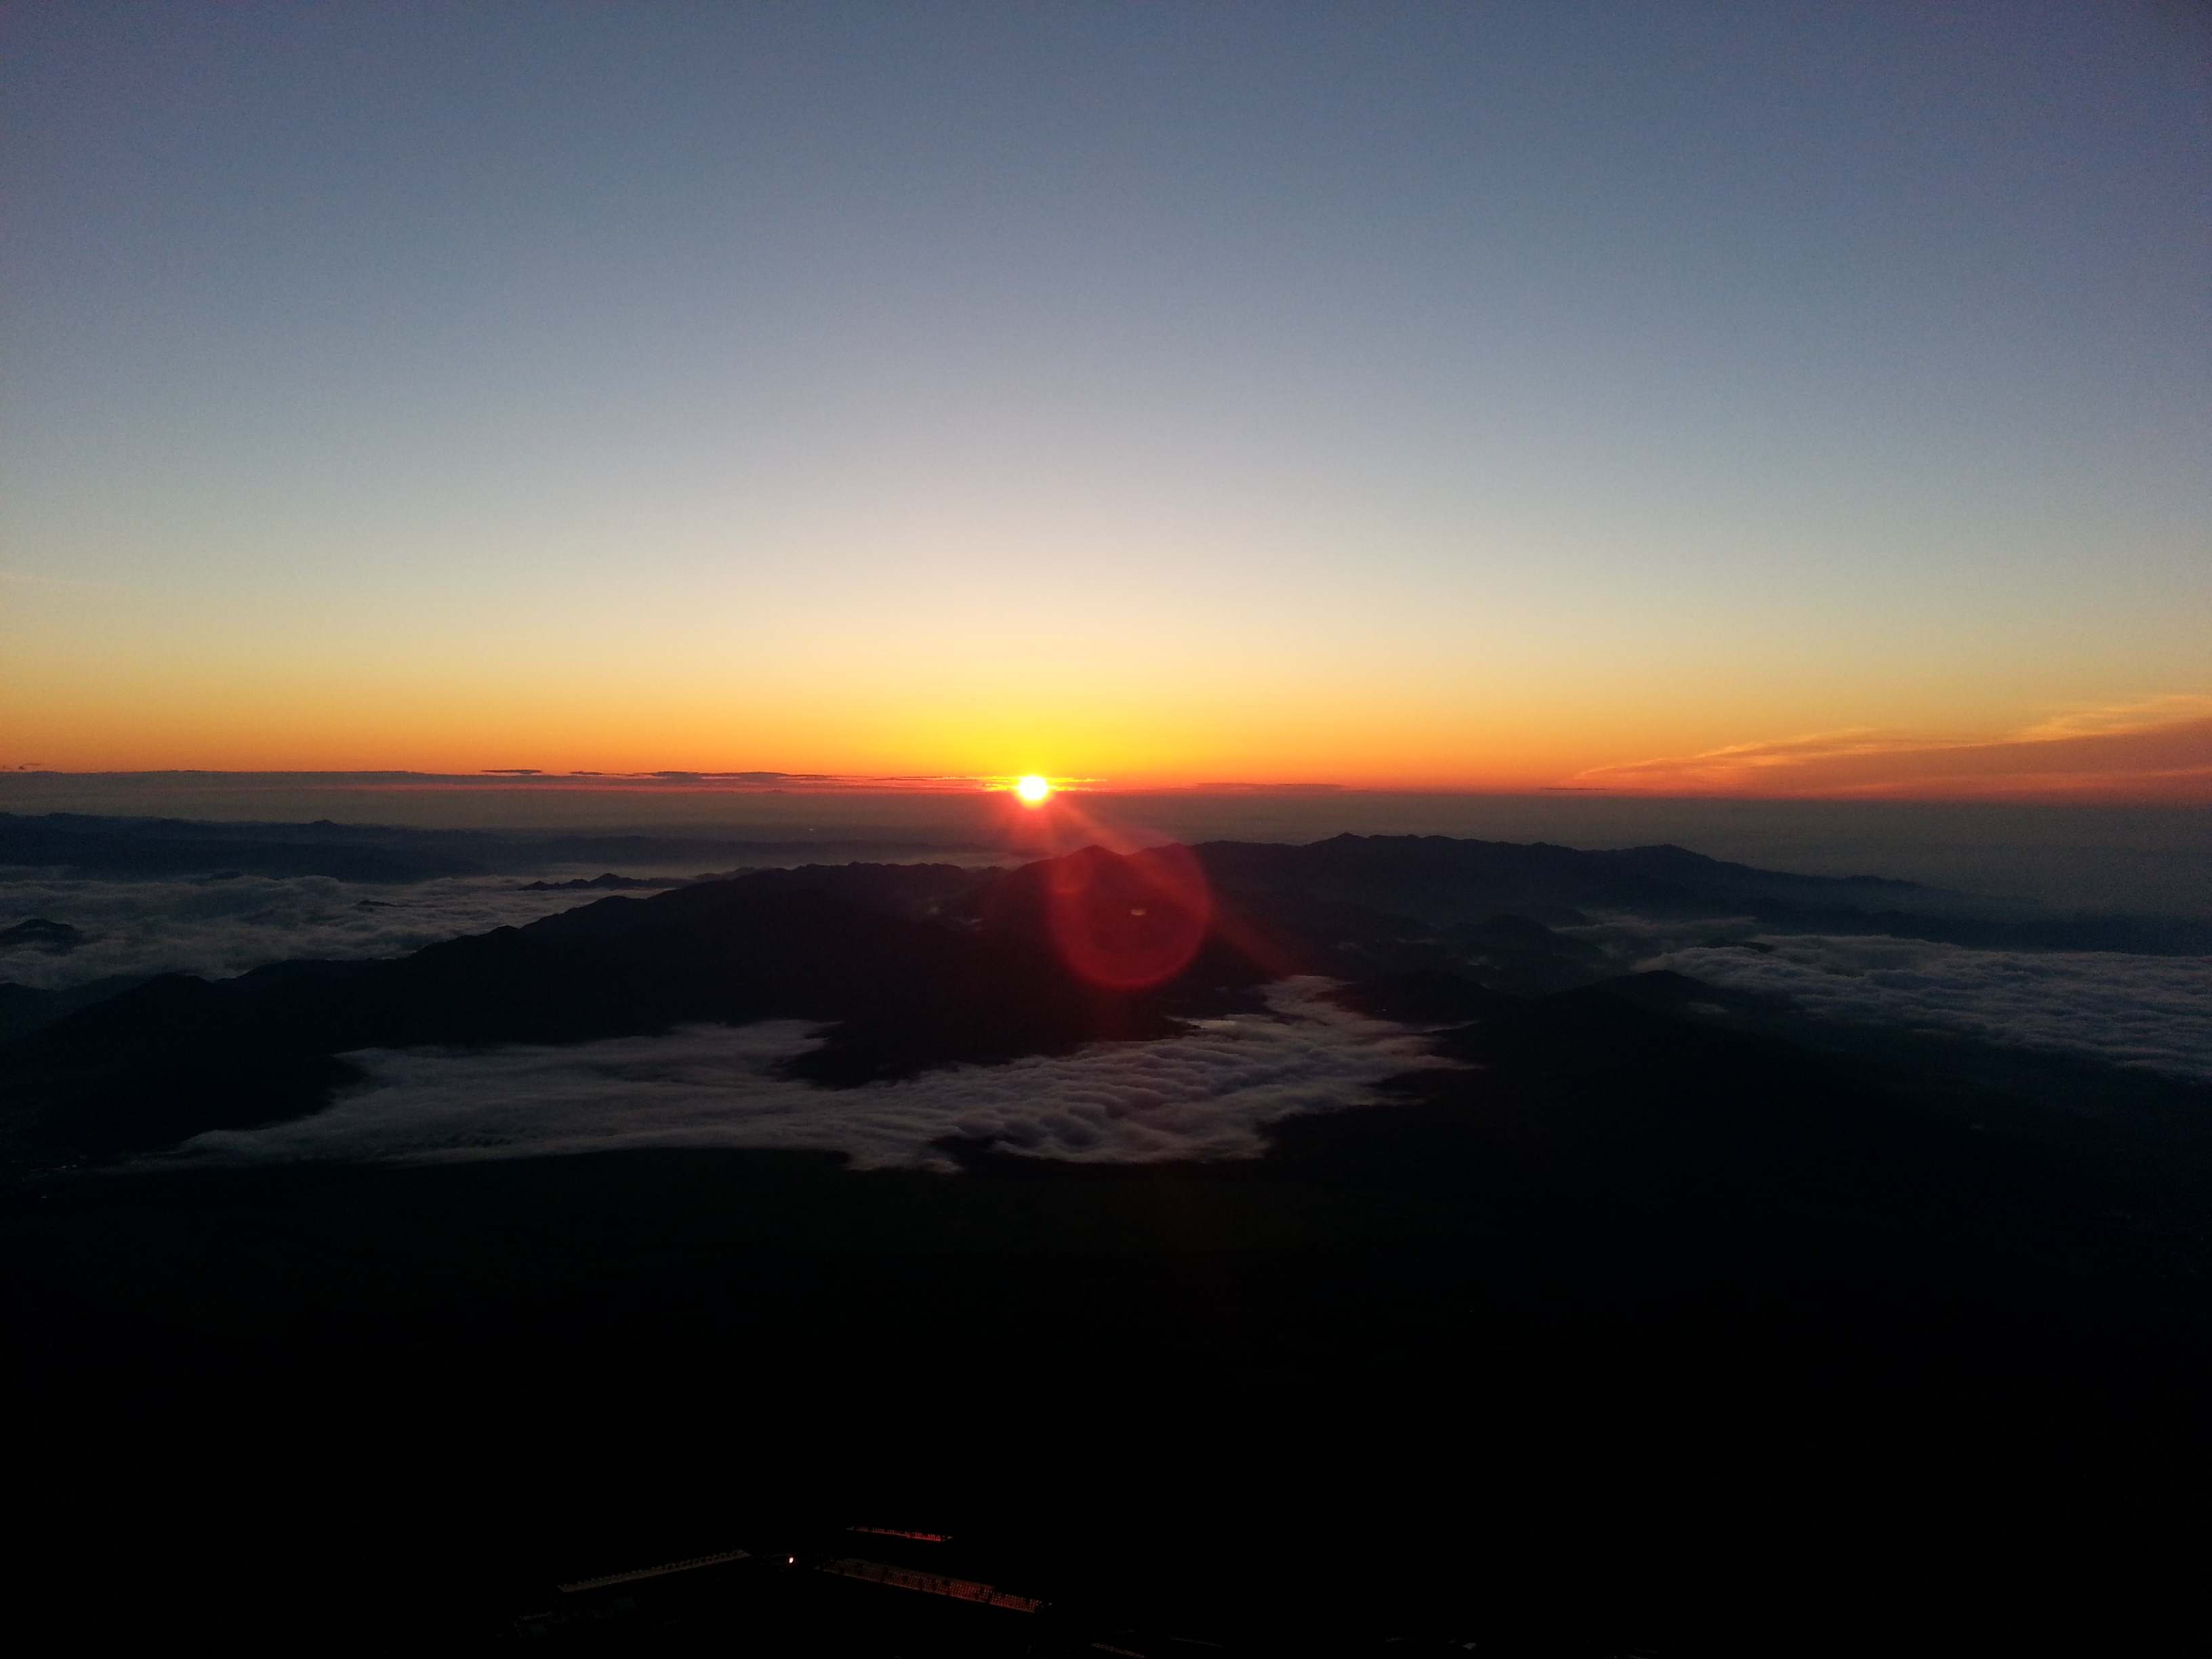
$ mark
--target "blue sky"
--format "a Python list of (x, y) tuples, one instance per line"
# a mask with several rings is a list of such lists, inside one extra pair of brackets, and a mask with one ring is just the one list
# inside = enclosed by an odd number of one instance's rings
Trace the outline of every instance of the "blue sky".
[(2120, 5), (579, 4), (17, 5), (7, 30), (6, 594), (22, 756), (55, 764), (914, 767), (1514, 781), (1848, 729), (1989, 740), (2062, 716), (2212, 690), (2206, 657), (2208, 120), (2201, 27), (2176, 9)]

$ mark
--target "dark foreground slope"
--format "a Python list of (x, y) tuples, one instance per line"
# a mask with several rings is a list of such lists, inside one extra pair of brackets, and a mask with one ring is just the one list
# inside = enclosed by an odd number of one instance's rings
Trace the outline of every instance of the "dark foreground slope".
[[(1479, 1653), (2177, 1652), (2199, 1647), (2206, 1091), (1938, 1040), (1881, 1054), (1793, 1040), (1788, 1016), (1647, 975), (1526, 995), (1483, 986), (1443, 930), (1492, 919), (1394, 916), (1345, 891), (1227, 887), (1238, 926), (1164, 992), (1098, 1003), (1055, 974), (1032, 926), (954, 875), (806, 877), (606, 902), (520, 939), (562, 974), (500, 978), (513, 939), (374, 969), (298, 970), (295, 1026), (331, 1020), (287, 1053), (325, 1063), (362, 1031), (496, 1034), (631, 1029), (681, 1008), (794, 1008), (850, 1022), (841, 1053), (872, 1076), (969, 1041), (978, 998), (1025, 996), (996, 1042), (1054, 1042), (1237, 997), (1284, 953), (1358, 977), (1350, 1001), (1426, 1028), (1465, 1068), (1409, 1075), (1376, 1107), (1287, 1122), (1265, 1160), (1196, 1168), (1079, 1169), (966, 1147), (964, 1174), (854, 1173), (811, 1154), (658, 1152), (415, 1168), (324, 1167), (35, 1180), (15, 1196), (9, 1234), (17, 1411), (36, 1454), (17, 1507), (40, 1521), (39, 1604), (94, 1640), (319, 1652), (498, 1645), (512, 1616), (563, 1604), (554, 1583), (730, 1548), (815, 1550), (851, 1522), (955, 1533), (974, 1573), (1083, 1613), (1076, 1623), (932, 1631), (887, 1613), (772, 1629), (743, 1597), (571, 1626), (531, 1641), (646, 1651), (1190, 1653), (1172, 1634), (1246, 1652), (1406, 1652), (1391, 1636), (1480, 1641)], [(112, 1039), (126, 1070), (147, 1039)]]
[[(946, 1530), (989, 1547), (998, 1582), (1249, 1651), (1347, 1651), (1381, 1636), (1452, 1632), (1502, 1652), (1851, 1652), (1881, 1637), (1951, 1651), (2159, 1650), (2191, 1618), (2203, 1363), (2186, 1272), (2112, 1254), (2126, 1238), (2095, 1224), (2105, 1187), (2012, 1138), (1998, 1156), (1792, 1059), (1584, 1002), (1473, 1028), (1491, 1069), (1425, 1083), (1398, 1106), (1294, 1122), (1258, 1165), (1102, 1171), (983, 1156), (965, 1176), (854, 1175), (803, 1155), (649, 1153), (419, 1169), (314, 1169), (76, 1182), (40, 1189), (14, 1226), (21, 1407), (46, 1466), (20, 1500), (43, 1518), (48, 1589), (82, 1630), (397, 1652), (499, 1630), (564, 1580), (862, 1521)], [(725, 1640), (710, 1607), (688, 1629)]]

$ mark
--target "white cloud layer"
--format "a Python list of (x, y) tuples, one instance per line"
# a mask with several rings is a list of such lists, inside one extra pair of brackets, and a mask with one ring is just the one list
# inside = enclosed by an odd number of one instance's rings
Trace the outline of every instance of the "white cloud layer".
[(1960, 1031), (2020, 1047), (2065, 1053), (2212, 1080), (2212, 957), (2165, 957), (2118, 953), (1997, 951), (1884, 937), (1835, 937), (1767, 934), (1758, 941), (1773, 947), (1771, 955), (1730, 948), (1678, 950), (1640, 964), (1644, 969), (1667, 968), (1720, 986), (1787, 996), (1808, 1012), (1837, 1018)]
[(520, 891), (516, 877), (455, 878), (404, 885), (350, 884), (324, 877), (238, 878), (123, 881), (34, 878), (0, 880), (0, 928), (34, 915), (68, 924), (85, 933), (88, 942), (64, 954), (26, 948), (0, 951), (0, 979), (46, 989), (64, 989), (114, 975), (184, 972), (221, 979), (277, 961), (302, 958), (356, 959), (398, 956), (444, 939), (524, 922), (592, 902), (603, 895)]
[(1290, 1116), (1372, 1103), (1374, 1084), (1407, 1070), (1442, 1064), (1407, 1027), (1349, 1013), (1319, 997), (1331, 981), (1304, 977), (1271, 988), (1271, 1012), (1205, 1021), (1190, 1035), (1145, 1042), (1096, 1044), (1073, 1054), (962, 1067), (848, 1090), (828, 1090), (775, 1075), (775, 1063), (811, 1047), (807, 1024), (783, 1020), (562, 1047), (516, 1047), (483, 1052), (371, 1051), (352, 1055), (374, 1078), (319, 1115), (262, 1129), (204, 1133), (172, 1154), (197, 1163), (258, 1164), (311, 1160), (448, 1161), (648, 1147), (816, 1149), (846, 1153), (857, 1168), (957, 1167), (932, 1144), (949, 1136), (994, 1143), (1017, 1154), (1075, 1162), (1126, 1164), (1257, 1157), (1266, 1147), (1265, 1126)]

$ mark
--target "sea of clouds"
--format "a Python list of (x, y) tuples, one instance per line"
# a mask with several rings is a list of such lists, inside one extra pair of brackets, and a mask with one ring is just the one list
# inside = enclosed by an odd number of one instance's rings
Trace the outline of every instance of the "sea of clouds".
[[(186, 1151), (197, 1161), (507, 1157), (625, 1146), (810, 1146), (846, 1152), (859, 1164), (947, 1164), (934, 1143), (948, 1135), (988, 1141), (1039, 1157), (1115, 1163), (1255, 1156), (1278, 1118), (1364, 1103), (1377, 1079), (1433, 1060), (1405, 1028), (1357, 1018), (1316, 998), (1317, 981), (1279, 987), (1272, 1015), (1208, 1022), (1186, 1037), (930, 1074), (905, 1082), (832, 1092), (781, 1077), (777, 1063), (810, 1046), (805, 1028), (783, 1023), (549, 1048), (357, 1056), (373, 1079), (324, 1114), (264, 1130), (200, 1137)], [(1891, 938), (1755, 934), (1765, 952), (1691, 943), (1721, 923), (1658, 924), (1622, 918), (1587, 930), (1621, 957), (1734, 989), (1784, 996), (1808, 1014), (1868, 1024), (1941, 1030), (2212, 1082), (2212, 958), (1990, 950)], [(0, 952), (0, 980), (59, 990), (111, 977), (177, 971), (219, 979), (280, 960), (393, 957), (435, 942), (574, 908), (598, 895), (525, 890), (516, 877), (455, 878), (399, 886), (309, 877), (85, 881), (26, 871), (0, 883), (0, 927), (34, 915), (76, 927), (87, 941), (67, 953), (27, 947)]]
[(114, 975), (180, 972), (221, 979), (275, 962), (295, 959), (359, 959), (399, 956), (441, 940), (525, 922), (592, 902), (602, 895), (523, 890), (516, 877), (455, 878), (404, 885), (353, 884), (319, 876), (96, 880), (27, 875), (0, 881), (0, 928), (35, 915), (70, 925), (86, 935), (86, 942), (64, 953), (32, 947), (0, 951), (0, 979), (42, 989), (65, 989)]
[(1737, 948), (1686, 948), (1639, 963), (1644, 969), (1668, 969), (1727, 988), (1785, 996), (1807, 1013), (1842, 1020), (1958, 1032), (2017, 1047), (2068, 1054), (2212, 1081), (2212, 957), (2172, 957), (2103, 952), (2041, 952), (1990, 951), (1894, 938), (1764, 934), (1768, 954)]
[(1332, 981), (1302, 977), (1271, 988), (1268, 1012), (1198, 1022), (1190, 1034), (1148, 1042), (1095, 1044), (1073, 1054), (931, 1072), (908, 1079), (832, 1091), (778, 1075), (777, 1064), (813, 1046), (806, 1024), (782, 1020), (561, 1047), (513, 1047), (485, 1051), (366, 1051), (349, 1057), (371, 1074), (320, 1114), (261, 1129), (203, 1133), (167, 1156), (167, 1164), (249, 1164), (317, 1160), (452, 1161), (647, 1147), (811, 1149), (845, 1153), (856, 1168), (957, 1168), (938, 1143), (952, 1137), (1040, 1158), (1114, 1164), (1252, 1158), (1265, 1151), (1267, 1126), (1291, 1116), (1370, 1103), (1382, 1079), (1441, 1062), (1407, 1027), (1348, 1012), (1322, 996)]

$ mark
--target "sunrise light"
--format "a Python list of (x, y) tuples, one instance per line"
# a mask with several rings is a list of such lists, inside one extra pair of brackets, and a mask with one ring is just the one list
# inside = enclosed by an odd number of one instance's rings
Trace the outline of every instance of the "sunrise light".
[[(2204, 392), (2212, 0), (1098, 3), (1, 3), (7, 497), (0, 564), (0, 1234), (33, 1241), (5, 1316), (29, 1403), (70, 1455), (9, 1467), (17, 1509), (179, 1513), (179, 1469), (227, 1510), (116, 1559), (41, 1528), (43, 1601), (130, 1643), (191, 1616), (216, 1652), (251, 1650), (328, 1558), (386, 1566), (352, 1624), (451, 1650), (634, 1609), (624, 1632), (691, 1614), (756, 1654), (963, 1650), (1232, 1659), (1308, 1597), (1281, 1539), (1327, 1529), (1315, 1588), (1348, 1650), (1510, 1645), (1726, 1649), (1759, 1628), (1978, 1630), (1988, 1650), (2161, 1651), (2204, 1613), (2176, 1522), (2201, 1507), (2212, 1322), (2181, 1287), (2212, 1282), (2212, 490)], [(651, 1425), (676, 1377), (692, 1402), (685, 1482), (628, 1480), (620, 1505), (503, 1455), (540, 1423)], [(317, 1406), (270, 1434), (265, 1389), (197, 1389), (189, 1457), (145, 1455), (178, 1368), (115, 1360), (173, 1331), (253, 1379), (313, 1377)], [(1051, 1379), (1047, 1458), (921, 1449), (918, 1418)], [(363, 1420), (415, 1512), (471, 1519), (397, 1530), (358, 1497)], [(1583, 1377), (1616, 1353), (1664, 1356), (1656, 1390)], [(513, 1398), (528, 1402), (455, 1433), (447, 1401)], [(270, 1588), (199, 1595), (246, 1555)], [(710, 1525), (693, 1488), (763, 1494)]]

